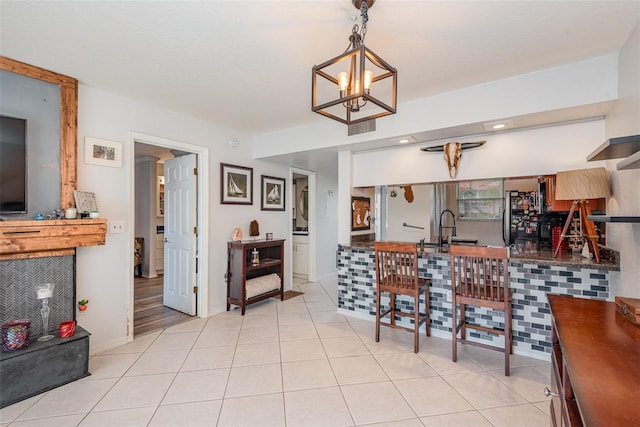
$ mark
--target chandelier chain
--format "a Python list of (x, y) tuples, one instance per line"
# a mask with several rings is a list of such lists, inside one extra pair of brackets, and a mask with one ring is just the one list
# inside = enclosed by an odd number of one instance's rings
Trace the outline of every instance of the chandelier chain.
[(366, 5), (366, 1), (363, 0), (361, 6), (362, 28), (361, 36), (362, 40), (362, 44), (363, 43), (366, 35), (367, 29), (367, 23), (369, 19), (368, 16), (368, 6)]
[(361, 27), (357, 24), (354, 24), (351, 35), (349, 38), (349, 44), (345, 50), (345, 52), (358, 47), (364, 44), (365, 37), (367, 32), (368, 12), (368, 8), (364, 0), (361, 5), (361, 18), (362, 22)]

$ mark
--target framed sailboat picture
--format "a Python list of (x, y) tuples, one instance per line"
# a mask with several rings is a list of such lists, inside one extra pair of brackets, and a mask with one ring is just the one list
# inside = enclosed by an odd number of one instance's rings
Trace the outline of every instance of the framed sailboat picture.
[(240, 204), (253, 205), (253, 169), (246, 167), (221, 163), (221, 204)]
[(261, 210), (274, 211), (285, 211), (285, 179), (269, 176), (261, 175)]

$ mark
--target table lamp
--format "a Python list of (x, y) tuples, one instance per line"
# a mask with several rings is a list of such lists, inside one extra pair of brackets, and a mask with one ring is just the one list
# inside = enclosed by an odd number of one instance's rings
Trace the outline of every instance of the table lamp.
[(563, 229), (562, 233), (554, 252), (554, 257), (556, 257), (559, 251), (561, 241), (566, 237), (566, 233), (573, 217), (574, 212), (578, 209), (580, 218), (582, 236), (587, 238), (587, 242), (592, 245), (594, 256), (598, 263), (600, 260), (600, 254), (597, 245), (598, 236), (596, 231), (595, 224), (587, 218), (591, 213), (591, 208), (589, 205), (589, 199), (606, 198), (610, 196), (609, 182), (607, 173), (605, 168), (601, 167), (599, 168), (583, 169), (557, 172), (556, 177), (556, 189), (555, 200), (574, 200)]

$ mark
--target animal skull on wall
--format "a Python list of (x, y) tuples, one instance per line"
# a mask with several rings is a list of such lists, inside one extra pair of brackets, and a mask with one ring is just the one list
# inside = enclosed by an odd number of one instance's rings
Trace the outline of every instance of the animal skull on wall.
[(446, 162), (448, 167), (450, 178), (454, 178), (457, 176), (459, 160), (460, 160), (462, 154), (462, 150), (474, 148), (484, 145), (486, 141), (479, 141), (470, 143), (450, 142), (437, 146), (420, 148), (422, 151), (435, 152), (443, 151)]
[(458, 164), (462, 154), (462, 144), (458, 142), (449, 142), (444, 145), (444, 156), (448, 166), (449, 174), (451, 178), (456, 178), (458, 169)]

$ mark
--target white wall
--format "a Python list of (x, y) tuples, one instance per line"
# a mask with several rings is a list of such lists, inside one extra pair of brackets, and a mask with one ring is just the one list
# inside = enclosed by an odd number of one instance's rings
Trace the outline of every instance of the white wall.
[(322, 171), (318, 171), (316, 177), (316, 245), (317, 249), (316, 254), (316, 278), (319, 280), (334, 275), (337, 269), (336, 260), (336, 255), (338, 235), (338, 176), (334, 173), (325, 173)]
[[(226, 266), (226, 244), (234, 227), (242, 227), (247, 237), (250, 220), (259, 220), (261, 234), (272, 232), (275, 238), (286, 238), (290, 233), (287, 212), (260, 211), (260, 174), (282, 177), (288, 177), (288, 166), (253, 160), (251, 142), (247, 135), (180, 114), (162, 109), (81, 84), (79, 88), (78, 158), (82, 160), (84, 153), (83, 143), (85, 135), (124, 143), (124, 153), (129, 153), (129, 132), (135, 132), (210, 148), (210, 184), (209, 207), (211, 216), (209, 226), (209, 273), (209, 295), (208, 306), (210, 315), (226, 310), (226, 288), (224, 277)], [(90, 309), (79, 314), (78, 323), (91, 332), (91, 352), (96, 353), (126, 342), (128, 307), (131, 296), (128, 292), (133, 278), (132, 264), (133, 224), (126, 223), (126, 234), (108, 234), (105, 246), (81, 248), (77, 249), (77, 297), (91, 300)], [(134, 159), (123, 155), (123, 167), (115, 168), (85, 164), (80, 160), (78, 166), (78, 189), (95, 192), (101, 215), (109, 220), (129, 221), (132, 207), (129, 203), (134, 184), (131, 179)], [(253, 168), (254, 193), (252, 206), (220, 205), (219, 162), (236, 164)], [(237, 148), (231, 148), (226, 142), (234, 136), (241, 142)], [(286, 265), (285, 279), (290, 276), (290, 266)], [(289, 258), (289, 245), (285, 259)], [(291, 202), (287, 200), (287, 211)]]
[[(396, 197), (387, 196), (387, 216), (386, 220), (387, 236), (387, 241), (402, 241), (417, 242), (424, 238), (426, 242), (430, 242), (432, 238), (430, 231), (431, 212), (432, 210), (431, 202), (433, 195), (433, 185), (413, 185), (412, 188), (414, 199), (412, 203), (407, 202), (404, 196), (404, 189), (398, 186), (394, 187), (397, 193)], [(422, 229), (403, 227), (403, 223), (424, 228)]]
[[(640, 135), (640, 23), (638, 23), (628, 39), (619, 56), (619, 99), (613, 112), (608, 117), (606, 123), (606, 131), (607, 137), (614, 137), (634, 135)], [(640, 298), (640, 229), (640, 223), (608, 223), (607, 228), (607, 244), (621, 253), (621, 270), (613, 296), (620, 295)], [(615, 165), (623, 159), (607, 160), (607, 168), (610, 173), (612, 189), (612, 197), (608, 200), (607, 210), (609, 215), (627, 215), (640, 216), (640, 169), (617, 171)]]
[[(481, 137), (488, 142), (479, 148), (464, 152), (460, 160), (457, 180), (481, 179), (507, 177), (535, 176), (542, 174), (554, 174), (560, 170), (604, 166), (604, 162), (586, 162), (587, 155), (604, 141), (604, 120), (594, 121), (492, 135)], [(354, 153), (352, 178), (354, 186), (362, 187), (366, 186), (385, 185), (402, 182), (424, 183), (435, 182), (450, 182), (446, 163), (441, 154), (420, 151), (421, 145), (413, 145), (391, 149)], [(460, 141), (471, 140), (475, 138), (467, 138)]]

